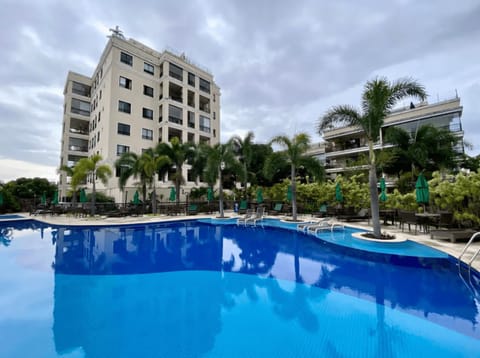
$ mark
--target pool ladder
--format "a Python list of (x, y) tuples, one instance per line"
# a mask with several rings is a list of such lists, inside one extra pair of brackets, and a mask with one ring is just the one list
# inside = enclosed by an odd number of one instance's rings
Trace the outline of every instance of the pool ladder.
[[(471, 245), (475, 239), (476, 237), (480, 235), (480, 232), (477, 232), (472, 235), (470, 239), (465, 246), (461, 253), (458, 257), (458, 261), (457, 264), (459, 268), (459, 273), (460, 277), (464, 282), (472, 291), (475, 295), (476, 297), (480, 297), (480, 295), (476, 289), (475, 288), (476, 285), (472, 282), (471, 272), (471, 268), (472, 264), (475, 260), (480, 254), (480, 248), (475, 252), (466, 264), (468, 269), (468, 279), (469, 285), (464, 279), (461, 271), (462, 265), (461, 258), (465, 255), (468, 249)], [(477, 284), (478, 286), (478, 281)]]

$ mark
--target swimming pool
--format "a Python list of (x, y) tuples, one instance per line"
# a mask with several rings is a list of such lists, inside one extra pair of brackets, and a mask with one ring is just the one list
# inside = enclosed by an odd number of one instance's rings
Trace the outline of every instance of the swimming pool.
[(329, 240), (316, 238), (279, 227), (239, 227), (228, 223), (220, 225), (193, 220), (173, 223), (97, 227), (53, 227), (34, 221), (1, 223), (0, 260), (0, 305), (1, 357), (85, 357), (244, 357), (248, 356), (313, 357), (397, 357), (401, 356), (472, 357), (480, 352), (479, 299), (459, 276), (453, 260), (442, 258), (395, 260), (396, 254), (363, 255), (363, 250), (353, 250), (331, 242), (341, 240), (345, 233), (330, 233)]

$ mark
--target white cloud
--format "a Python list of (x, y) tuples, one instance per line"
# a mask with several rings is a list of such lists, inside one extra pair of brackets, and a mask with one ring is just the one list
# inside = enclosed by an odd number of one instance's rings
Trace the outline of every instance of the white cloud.
[(55, 166), (42, 165), (25, 161), (10, 159), (0, 158), (0, 180), (7, 182), (22, 177), (30, 178), (37, 177), (45, 178), (52, 182), (57, 182), (58, 178), (57, 169)]

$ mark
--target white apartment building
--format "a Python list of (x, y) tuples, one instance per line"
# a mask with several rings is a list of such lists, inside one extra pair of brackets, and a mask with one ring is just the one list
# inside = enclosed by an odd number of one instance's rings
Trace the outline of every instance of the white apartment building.
[[(114, 164), (121, 154), (128, 151), (141, 154), (143, 150), (155, 146), (159, 142), (168, 142), (175, 136), (182, 142), (217, 144), (220, 138), (220, 90), (209, 71), (196, 65), (183, 54), (176, 54), (170, 50), (158, 52), (132, 39), (125, 39), (118, 29), (111, 36), (91, 77), (72, 72), (68, 73), (64, 91), (64, 110), (60, 165), (74, 166), (81, 158), (96, 154), (100, 154), (106, 164), (110, 165), (114, 174), (105, 186), (97, 182), (97, 190), (115, 198), (116, 202), (131, 200), (136, 189), (134, 179), (129, 181), (125, 190), (121, 193), (118, 183), (118, 175), (115, 171)], [(60, 198), (64, 201), (70, 188), (70, 178), (62, 171), (59, 183)], [(157, 185), (160, 195), (167, 196), (169, 188), (174, 184), (166, 178), (159, 178)], [(184, 177), (188, 178), (188, 166), (184, 167)], [(194, 187), (194, 182), (188, 181), (186, 187)], [(87, 188), (91, 187), (91, 181), (86, 184)]]
[[(391, 126), (399, 127), (413, 134), (420, 126), (429, 124), (439, 128), (447, 129), (460, 139), (455, 149), (460, 154), (464, 153), (463, 138), (464, 134), (461, 121), (463, 108), (460, 104), (460, 98), (456, 97), (430, 104), (423, 102), (396, 109), (384, 120), (384, 124), (381, 129), (379, 141), (375, 144), (374, 149), (383, 149), (393, 146), (384, 140), (386, 130)], [(354, 170), (368, 169), (368, 165), (360, 166), (353, 166), (348, 164), (356, 161), (360, 154), (368, 155), (368, 143), (361, 128), (352, 125), (328, 130), (323, 133), (323, 142), (311, 146), (309, 154), (318, 158), (325, 166), (327, 175), (332, 178), (341, 173)]]

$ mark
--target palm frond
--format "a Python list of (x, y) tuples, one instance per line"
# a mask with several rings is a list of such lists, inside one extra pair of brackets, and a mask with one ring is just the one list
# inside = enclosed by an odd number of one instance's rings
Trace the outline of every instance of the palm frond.
[(328, 110), (319, 120), (317, 127), (317, 131), (321, 136), (324, 131), (340, 127), (353, 125), (357, 125), (361, 119), (361, 115), (358, 110), (351, 106), (347, 105), (338, 105), (340, 106), (335, 106)]

